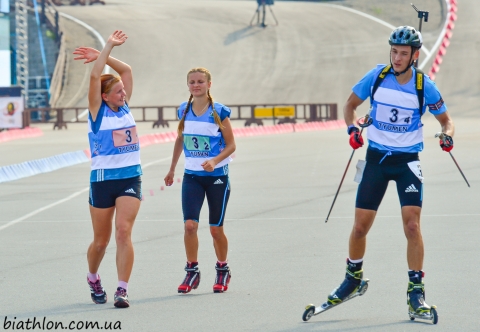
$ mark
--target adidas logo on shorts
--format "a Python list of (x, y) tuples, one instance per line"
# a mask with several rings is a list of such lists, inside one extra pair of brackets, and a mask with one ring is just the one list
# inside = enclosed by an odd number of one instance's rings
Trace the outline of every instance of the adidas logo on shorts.
[(219, 179), (215, 181), (214, 184), (223, 184), (223, 182)]
[(418, 192), (417, 188), (412, 184), (411, 185), (407, 187), (405, 191), (406, 193), (411, 192)]
[(125, 193), (137, 194), (136, 193), (133, 189), (134, 188), (131, 188), (125, 191)]

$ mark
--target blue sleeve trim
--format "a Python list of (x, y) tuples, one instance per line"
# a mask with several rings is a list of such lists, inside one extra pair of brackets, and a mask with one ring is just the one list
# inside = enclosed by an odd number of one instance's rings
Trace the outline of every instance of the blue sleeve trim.
[(231, 110), (226, 106), (220, 103), (215, 102), (214, 105), (216, 111), (219, 115), (222, 122), (226, 117), (230, 118), (231, 114)]
[(121, 168), (108, 169), (104, 169), (92, 170), (90, 174), (90, 182), (100, 182), (104, 181), (113, 180), (123, 179), (135, 177), (143, 175), (143, 171), (142, 170), (141, 165), (132, 165), (134, 166), (129, 166)]
[(230, 118), (231, 114), (231, 110), (228, 107), (224, 106), (223, 106), (221, 110), (220, 117), (222, 121), (226, 118)]
[(443, 99), (435, 83), (426, 75), (424, 75), (425, 79), (424, 94), (425, 92), (425, 103), (428, 107), (430, 112), (434, 115), (438, 115), (443, 113), (447, 111), (447, 107), (443, 100)]
[(96, 120), (94, 122), (90, 112), (89, 110), (88, 115), (91, 122), (92, 132), (95, 134), (97, 134), (101, 126), (102, 121), (104, 113), (105, 106), (105, 102), (104, 104), (103, 100), (99, 110), (97, 114)]

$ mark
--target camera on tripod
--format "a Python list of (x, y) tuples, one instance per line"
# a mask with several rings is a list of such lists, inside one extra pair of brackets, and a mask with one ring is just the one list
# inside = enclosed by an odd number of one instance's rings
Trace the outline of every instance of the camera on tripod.
[[(258, 5), (254, 15), (250, 23), (251, 26), (256, 16), (257, 18), (257, 25), (261, 25), (260, 26), (265, 28), (266, 26), (265, 22), (266, 12), (266, 7), (268, 7), (275, 21), (276, 25), (278, 25), (278, 22), (271, 8), (272, 5), (274, 5), (274, 0), (257, 0)], [(262, 15), (263, 13), (263, 17), (261, 23), (260, 22), (260, 18)]]

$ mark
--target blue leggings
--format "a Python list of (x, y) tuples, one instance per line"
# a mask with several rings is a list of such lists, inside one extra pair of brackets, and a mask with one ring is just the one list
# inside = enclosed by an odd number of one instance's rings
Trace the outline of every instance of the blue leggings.
[(410, 153), (388, 156), (382, 160), (384, 154), (379, 154), (369, 149), (367, 152), (366, 165), (363, 174), (362, 180), (358, 188), (356, 202), (356, 208), (366, 209), (377, 211), (387, 189), (388, 183), (392, 180), (396, 182), (398, 195), (401, 207), (406, 206), (415, 206), (422, 207), (423, 193), (423, 178), (418, 158), (418, 154)]
[(189, 220), (199, 221), (200, 212), (206, 195), (209, 208), (209, 222), (210, 226), (223, 226), (226, 209), (230, 194), (230, 185), (228, 176), (201, 176), (185, 173), (184, 176), (182, 186), (182, 206), (184, 221)]

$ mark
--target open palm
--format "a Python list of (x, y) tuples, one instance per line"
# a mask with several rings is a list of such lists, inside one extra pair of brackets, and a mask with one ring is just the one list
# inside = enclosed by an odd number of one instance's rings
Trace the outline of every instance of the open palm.
[(73, 59), (76, 60), (85, 60), (84, 64), (89, 63), (95, 61), (100, 53), (101, 52), (93, 48), (87, 47), (77, 47), (73, 53), (74, 54), (79, 55)]
[(117, 46), (122, 45), (127, 39), (129, 37), (120, 30), (116, 30), (113, 34), (109, 36), (107, 43), (111, 43), (113, 46)]

